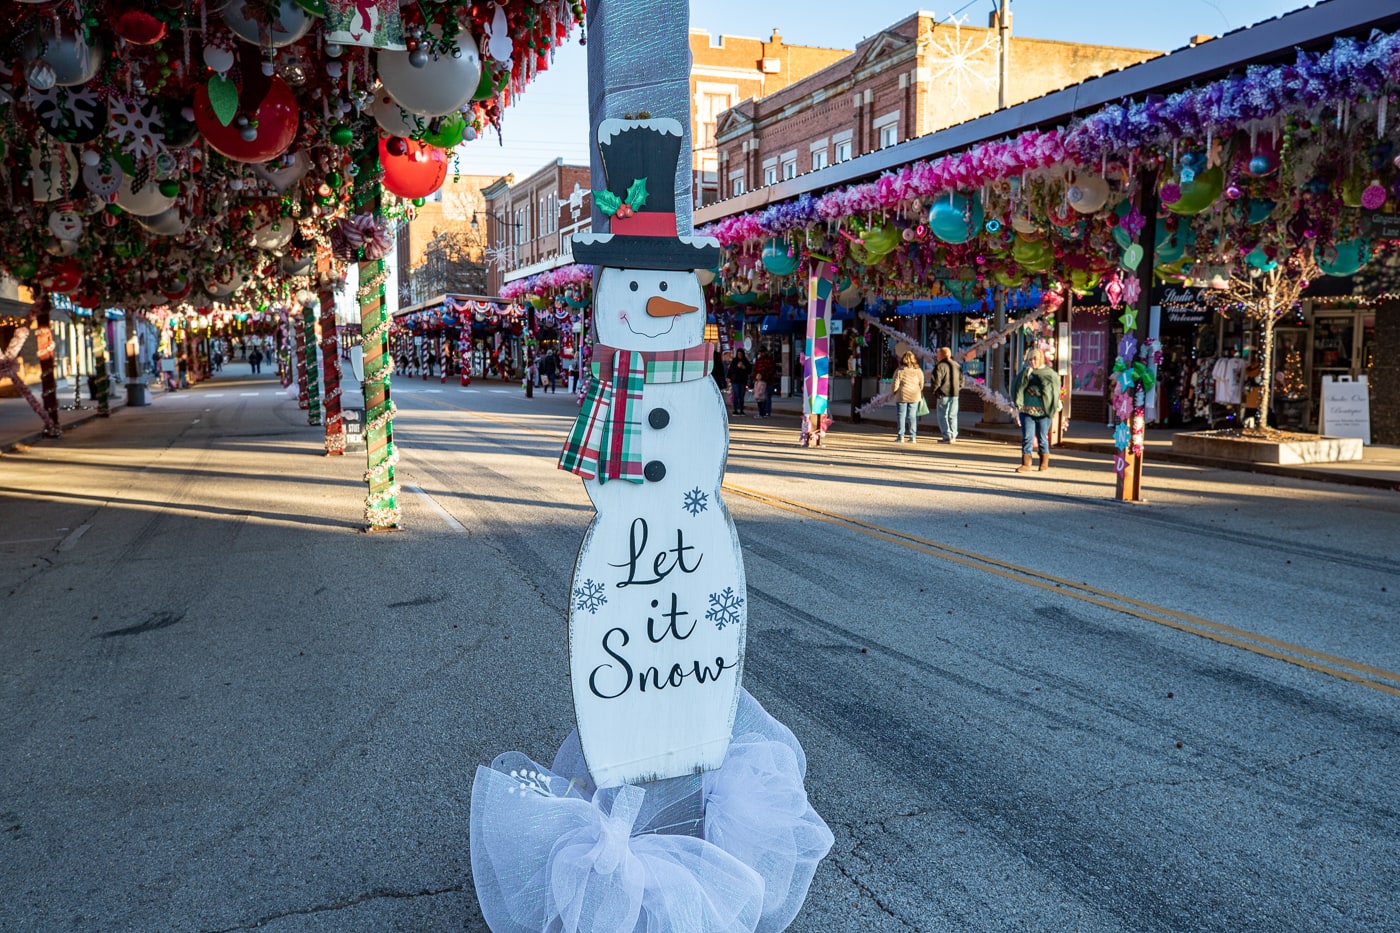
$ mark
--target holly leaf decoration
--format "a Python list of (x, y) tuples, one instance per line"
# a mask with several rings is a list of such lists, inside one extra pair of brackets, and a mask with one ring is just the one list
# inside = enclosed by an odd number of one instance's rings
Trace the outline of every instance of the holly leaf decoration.
[(629, 186), (626, 197), (626, 203), (634, 209), (640, 209), (646, 202), (648, 198), (648, 193), (646, 185), (647, 178), (638, 178)]
[(233, 81), (216, 75), (209, 79), (207, 88), (210, 105), (215, 116), (223, 126), (227, 127), (235, 117), (238, 107), (238, 90)]
[(610, 216), (615, 215), (618, 209), (622, 205), (623, 201), (611, 191), (606, 190), (593, 190), (593, 195), (595, 204), (605, 215)]

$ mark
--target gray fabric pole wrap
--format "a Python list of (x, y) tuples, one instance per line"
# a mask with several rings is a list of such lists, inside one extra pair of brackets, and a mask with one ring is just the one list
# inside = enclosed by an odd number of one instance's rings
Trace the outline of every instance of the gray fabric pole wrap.
[[(654, 118), (676, 119), (683, 128), (682, 155), (675, 180), (677, 231), (681, 236), (692, 233), (692, 182), (690, 96), (689, 3), (685, 0), (593, 0), (587, 12), (591, 173), (592, 189), (600, 190), (606, 187), (596, 147), (598, 126), (603, 120), (646, 111)], [(592, 217), (594, 231), (606, 231), (608, 220), (594, 205)]]

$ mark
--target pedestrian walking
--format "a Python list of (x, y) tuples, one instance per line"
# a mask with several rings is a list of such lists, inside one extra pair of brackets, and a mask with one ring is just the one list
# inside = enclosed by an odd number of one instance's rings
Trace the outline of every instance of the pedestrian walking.
[(948, 347), (940, 347), (937, 352), (937, 358), (933, 378), (933, 394), (937, 425), (944, 443), (955, 443), (957, 439), (959, 411), (959, 396), (963, 386), (963, 374), (959, 363), (953, 359), (951, 351)]
[(425, 380), (431, 376), (435, 375), (434, 370), (437, 363), (437, 356), (433, 350), (429, 347), (424, 356), (425, 372), (423, 376)]
[(177, 363), (178, 384), (180, 388), (188, 388), (190, 384), (188, 380), (188, 360), (187, 355), (182, 353), (178, 356)]
[(771, 416), (772, 397), (777, 379), (777, 364), (767, 349), (762, 349), (758, 354), (753, 367), (753, 386), (754, 398), (758, 411), (758, 417), (767, 418)]
[(1019, 473), (1031, 472), (1032, 451), (1038, 446), (1040, 456), (1039, 471), (1049, 470), (1049, 430), (1052, 417), (1061, 409), (1059, 376), (1048, 366), (1045, 352), (1039, 348), (1033, 348), (1014, 381), (1013, 399), (1018, 411), (1022, 435), (1022, 453), (1021, 464), (1015, 471)]
[(728, 382), (726, 365), (720, 351), (717, 346), (714, 352), (712, 370), (712, 377), (721, 393), (722, 394), (727, 390)]
[(221, 372), (224, 359), (222, 349), (216, 346), (212, 354), (211, 359), (212, 370), (216, 373)]
[(252, 374), (259, 374), (261, 371), (261, 365), (263, 361), (263, 355), (261, 349), (255, 346), (248, 355), (247, 360), (250, 366), (250, 370)]
[(546, 352), (539, 362), (539, 371), (541, 382), (545, 392), (554, 393), (557, 387), (559, 359), (552, 349)]
[(897, 442), (904, 442), (907, 436), (908, 442), (913, 443), (917, 441), (919, 409), (922, 402), (926, 407), (923, 397), (925, 374), (912, 351), (906, 350), (895, 373), (891, 390), (891, 394), (897, 404)]
[(745, 414), (744, 406), (752, 371), (752, 367), (743, 348), (739, 348), (735, 352), (728, 368), (727, 376), (729, 380), (733, 413), (737, 415)]

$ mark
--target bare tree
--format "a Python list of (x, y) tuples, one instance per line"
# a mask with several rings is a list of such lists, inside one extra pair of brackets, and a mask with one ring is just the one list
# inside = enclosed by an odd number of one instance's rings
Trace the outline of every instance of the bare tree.
[(1321, 273), (1310, 247), (1294, 251), (1265, 271), (1245, 264), (1237, 265), (1224, 289), (1215, 290), (1214, 302), (1221, 311), (1238, 309), (1260, 324), (1263, 332), (1261, 375), (1262, 382), (1259, 413), (1259, 425), (1267, 427), (1273, 384), (1273, 366), (1275, 325), (1280, 317), (1297, 307), (1301, 293)]
[(486, 289), (486, 276), (487, 268), (484, 239), (478, 231), (454, 229), (436, 231), (424, 250), (424, 262), (412, 271), (415, 289), (424, 297), (446, 293), (485, 294)]

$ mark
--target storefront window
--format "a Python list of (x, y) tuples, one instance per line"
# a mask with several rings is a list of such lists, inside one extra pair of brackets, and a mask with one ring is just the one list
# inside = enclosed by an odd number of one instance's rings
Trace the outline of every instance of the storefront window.
[(1075, 393), (1101, 394), (1104, 388), (1106, 333), (1103, 329), (1084, 330), (1076, 329), (1071, 332), (1071, 391)]

